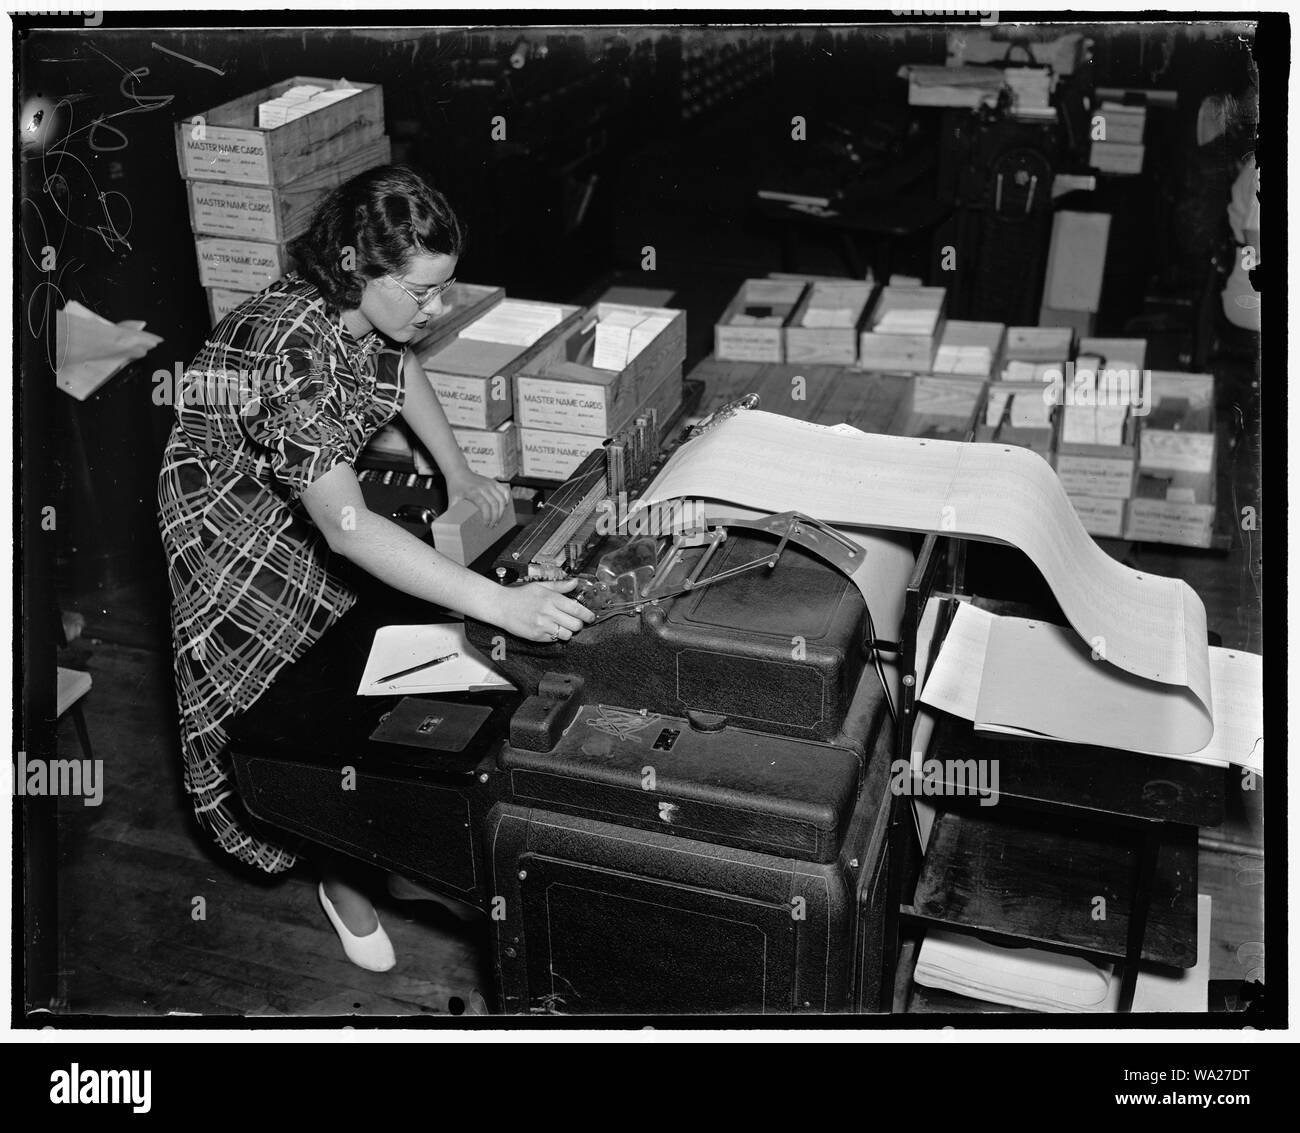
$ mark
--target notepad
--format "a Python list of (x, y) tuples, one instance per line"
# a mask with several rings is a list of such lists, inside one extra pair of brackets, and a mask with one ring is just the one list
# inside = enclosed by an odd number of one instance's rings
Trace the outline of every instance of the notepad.
[[(514, 686), (496, 671), (468, 641), (463, 622), (448, 622), (425, 625), (393, 625), (380, 628), (376, 633), (357, 692), (360, 696), (381, 696), (419, 693), (498, 689), (509, 689)], [(452, 653), (458, 655), (452, 659), (394, 680), (384, 681), (380, 678)]]

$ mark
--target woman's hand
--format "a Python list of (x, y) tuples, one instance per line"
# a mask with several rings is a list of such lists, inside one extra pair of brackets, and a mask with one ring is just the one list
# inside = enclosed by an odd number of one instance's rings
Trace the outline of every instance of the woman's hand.
[(466, 469), (462, 472), (446, 476), (450, 505), (461, 499), (466, 499), (475, 504), (487, 521), (489, 527), (496, 525), (504, 514), (513, 504), (509, 486)]
[(567, 641), (586, 624), (594, 620), (595, 615), (591, 610), (565, 595), (579, 584), (577, 578), (561, 581), (545, 581), (503, 588), (501, 616), (496, 621), (499, 626), (518, 637), (537, 642)]

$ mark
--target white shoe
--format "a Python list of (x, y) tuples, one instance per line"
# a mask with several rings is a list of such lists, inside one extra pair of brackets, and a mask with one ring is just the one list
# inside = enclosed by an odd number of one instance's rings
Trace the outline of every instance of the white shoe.
[(364, 936), (356, 936), (344, 924), (327, 895), (322, 881), (318, 886), (318, 897), (329, 920), (339, 937), (346, 955), (351, 962), (364, 969), (376, 972), (386, 972), (396, 965), (395, 953), (390, 939), (381, 924), (371, 933)]

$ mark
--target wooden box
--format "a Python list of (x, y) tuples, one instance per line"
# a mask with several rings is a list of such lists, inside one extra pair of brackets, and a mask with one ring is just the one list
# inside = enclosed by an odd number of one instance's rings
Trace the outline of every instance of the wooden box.
[(944, 325), (931, 371), (937, 375), (975, 378), (983, 381), (998, 372), (1006, 327), (1002, 323), (959, 320), (948, 320)]
[(1068, 440), (1066, 432), (1070, 416), (1084, 411), (1083, 407), (1066, 405), (1059, 409), (1060, 420), (1057, 432), (1057, 445), (1053, 463), (1060, 479), (1068, 494), (1101, 498), (1128, 499), (1133, 495), (1137, 450), (1137, 420), (1130, 415), (1124, 422), (1122, 443), (1117, 444), (1092, 443)]
[(200, 283), (205, 287), (252, 293), (261, 291), (292, 268), (292, 260), (285, 244), (279, 243), (216, 237), (199, 237), (195, 241)]
[(790, 363), (853, 365), (857, 361), (859, 340), (865, 325), (872, 289), (870, 283), (851, 280), (813, 281), (795, 311), (785, 332), (785, 360)]
[(1123, 535), (1124, 530), (1127, 501), (1119, 498), (1078, 495), (1071, 493), (1069, 497), (1074, 509), (1086, 531), (1095, 536), (1118, 538)]
[(319, 170), (342, 164), (384, 135), (382, 87), (363, 82), (347, 83), (358, 93), (276, 127), (263, 129), (257, 126), (257, 107), (295, 86), (309, 84), (330, 88), (337, 86), (337, 80), (294, 76), (176, 123), (175, 138), (181, 175), (188, 179), (283, 187)]
[(464, 337), (462, 332), (453, 338), (443, 340), (419, 359), (435, 390), (450, 424), (457, 427), (487, 430), (495, 429), (514, 414), (512, 380), (515, 374), (534, 357), (575, 328), (583, 314), (580, 307), (552, 304), (562, 313), (561, 321), (531, 346), (481, 341)]
[(888, 431), (896, 435), (965, 441), (971, 434), (983, 396), (984, 386), (969, 379), (935, 375), (918, 375), (909, 380), (907, 392)]
[[(559, 481), (566, 479), (590, 452), (601, 447), (604, 439), (587, 434), (520, 427), (519, 432), (521, 475), (530, 478)], [(651, 408), (656, 409), (660, 440), (667, 424), (682, 402), (682, 372), (679, 364), (641, 406), (635, 406), (613, 432), (617, 432), (631, 423), (637, 414)]]
[(426, 330), (407, 345), (421, 360), (469, 323), (476, 320), (506, 297), (503, 287), (456, 281), (441, 297), (443, 313), (431, 321)]
[(256, 293), (222, 288), (208, 288), (206, 291), (208, 308), (212, 326), (216, 326), (226, 314), (233, 310)]
[(281, 187), (271, 187), (234, 183), (194, 180), (189, 182), (187, 195), (192, 229), (195, 234), (286, 243), (306, 230), (315, 207), (326, 194), (355, 175), (390, 161), (391, 151), (389, 139), (384, 136), (345, 155), (339, 160)]
[[(667, 373), (684, 365), (686, 342), (686, 313), (662, 308), (637, 308), (618, 304), (598, 303), (574, 326), (532, 355), (515, 375), (515, 415), (520, 427), (601, 437), (607, 437), (622, 427), (640, 405), (658, 390)], [(613, 313), (671, 316), (666, 326), (620, 370), (597, 369), (590, 364), (597, 321)]]
[(518, 428), (513, 420), (508, 420), (494, 430), (453, 429), (453, 434), (471, 470), (478, 474), (500, 480), (509, 480), (519, 472)]
[[(715, 326), (715, 357), (725, 360), (780, 363), (784, 361), (785, 333), (808, 285), (802, 280), (749, 279), (744, 282)], [(746, 321), (759, 319), (768, 320), (762, 324)]]
[[(869, 328), (860, 335), (859, 367), (868, 370), (887, 370), (926, 373), (931, 370), (938, 341), (942, 333), (946, 294), (945, 288), (885, 286), (881, 291), (870, 316)], [(896, 330), (901, 326), (913, 326), (917, 329)]]
[(1072, 355), (1074, 332), (1071, 326), (1013, 326), (1007, 328), (1004, 352), (1006, 361), (1017, 360), (1031, 362), (1062, 363)]
[(1079, 338), (1077, 357), (1081, 365), (1086, 357), (1099, 358), (1104, 368), (1122, 368), (1142, 370), (1144, 366), (1147, 341), (1142, 338), (1112, 338), (1089, 336)]

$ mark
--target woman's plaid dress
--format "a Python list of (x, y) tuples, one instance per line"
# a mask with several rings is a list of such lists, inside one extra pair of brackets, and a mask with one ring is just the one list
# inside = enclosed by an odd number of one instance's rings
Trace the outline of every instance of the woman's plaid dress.
[(298, 499), (310, 484), (339, 463), (352, 464), (373, 433), (395, 415), (403, 399), (401, 355), (373, 332), (358, 342), (325, 306), (316, 288), (291, 274), (233, 311), (218, 326), (184, 376), (176, 395), (176, 419), (165, 452), (159, 480), (160, 528), (169, 566), (174, 663), (186, 787), (200, 823), (227, 852), (272, 874), (293, 866), (294, 852), (259, 833), (239, 802), (226, 756), (225, 720), (252, 705), (285, 665), (299, 658), (355, 601), (355, 593), (328, 569), (329, 548)]

